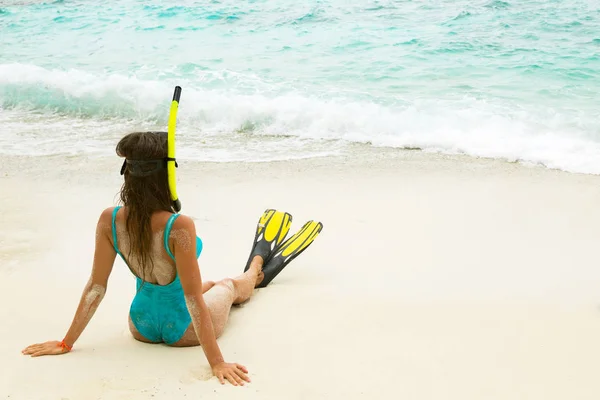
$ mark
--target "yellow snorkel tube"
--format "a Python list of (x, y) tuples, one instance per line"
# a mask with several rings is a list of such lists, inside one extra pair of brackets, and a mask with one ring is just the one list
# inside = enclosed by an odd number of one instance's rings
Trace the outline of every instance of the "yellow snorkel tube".
[(176, 85), (170, 109), (168, 124), (168, 146), (167, 163), (168, 183), (175, 212), (179, 212), (181, 209), (181, 203), (178, 197), (176, 187), (176, 169), (177, 165), (175, 155), (175, 136), (177, 115), (180, 97), (183, 89), (179, 86)]

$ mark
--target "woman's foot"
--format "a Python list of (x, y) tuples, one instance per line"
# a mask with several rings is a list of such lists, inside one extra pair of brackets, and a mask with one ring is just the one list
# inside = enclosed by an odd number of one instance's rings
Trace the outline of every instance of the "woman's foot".
[(250, 265), (249, 271), (254, 270), (257, 274), (255, 283), (254, 287), (258, 286), (262, 281), (264, 278), (264, 274), (262, 270), (263, 264), (264, 266), (264, 261), (262, 257), (258, 255), (253, 258), (253, 259)]
[(251, 296), (255, 287), (264, 279), (264, 273), (262, 272), (263, 260), (261, 256), (255, 256), (252, 260), (250, 266), (244, 274), (232, 280), (235, 293), (235, 298), (232, 304), (240, 304), (248, 300)]
[(256, 282), (255, 284), (255, 288), (263, 281), (264, 277), (264, 272), (261, 270), (257, 276)]

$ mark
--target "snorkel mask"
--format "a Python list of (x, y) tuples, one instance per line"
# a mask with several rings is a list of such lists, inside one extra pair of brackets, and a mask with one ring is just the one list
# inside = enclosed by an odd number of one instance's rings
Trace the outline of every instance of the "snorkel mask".
[[(167, 169), (168, 181), (173, 207), (176, 213), (181, 210), (181, 203), (178, 197), (176, 187), (176, 168), (178, 167), (175, 156), (175, 135), (177, 115), (179, 102), (182, 90), (180, 86), (176, 85), (171, 105), (168, 123), (167, 142), (167, 158), (147, 160), (124, 160), (120, 173), (123, 175), (126, 169), (133, 176), (141, 177), (148, 176), (155, 173), (159, 170), (165, 168)], [(164, 135), (164, 132), (154, 132), (157, 134)]]

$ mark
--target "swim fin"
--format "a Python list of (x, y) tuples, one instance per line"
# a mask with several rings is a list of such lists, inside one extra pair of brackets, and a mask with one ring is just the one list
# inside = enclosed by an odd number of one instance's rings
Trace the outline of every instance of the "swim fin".
[(290, 228), (292, 221), (292, 216), (288, 213), (271, 209), (267, 209), (259, 219), (253, 246), (245, 268), (244, 272), (248, 270), (252, 260), (255, 256), (260, 255), (263, 259), (265, 264), (270, 258), (274, 249), (283, 242)]
[(264, 274), (264, 278), (259, 285), (255, 286), (258, 288), (264, 288), (281, 272), (283, 268), (304, 251), (316, 238), (323, 228), (322, 222), (308, 221), (298, 232), (280, 245), (276, 247), (271, 258), (266, 261), (262, 270)]

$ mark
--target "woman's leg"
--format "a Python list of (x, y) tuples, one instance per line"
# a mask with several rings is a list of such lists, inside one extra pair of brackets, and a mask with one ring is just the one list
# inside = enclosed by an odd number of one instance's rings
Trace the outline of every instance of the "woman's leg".
[[(216, 338), (222, 334), (228, 319), (232, 304), (240, 304), (248, 300), (252, 295), (255, 287), (262, 279), (262, 268), (263, 260), (260, 256), (256, 256), (253, 260), (249, 269), (243, 274), (233, 279), (229, 278), (224, 279), (218, 282), (209, 290), (204, 295), (204, 300), (209, 310), (211, 317)], [(198, 346), (199, 342), (192, 323), (190, 325), (180, 340), (172, 345), (177, 347)]]

